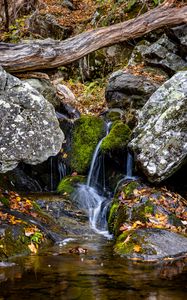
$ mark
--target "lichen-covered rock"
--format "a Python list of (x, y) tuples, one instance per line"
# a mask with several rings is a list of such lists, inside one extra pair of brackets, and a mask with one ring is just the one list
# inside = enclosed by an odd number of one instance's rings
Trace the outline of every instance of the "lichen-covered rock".
[(164, 34), (159, 40), (154, 43), (144, 51), (144, 58), (146, 62), (154, 66), (160, 67), (169, 72), (169, 74), (173, 74), (178, 71), (183, 70), (186, 66), (187, 68), (187, 62), (180, 57), (177, 52), (177, 48), (175, 44), (169, 40), (167, 36)]
[(155, 182), (161, 182), (169, 177), (185, 163), (187, 155), (187, 94), (187, 71), (182, 71), (173, 76), (173, 77), (162, 85), (150, 98), (140, 112), (138, 124), (134, 131), (134, 137), (130, 143), (129, 146), (134, 153), (136, 162), (141, 170), (142, 170), (150, 181)]
[(115, 253), (131, 258), (135, 258), (145, 260), (159, 260), (169, 256), (172, 258), (174, 256), (180, 256), (184, 253), (187, 253), (187, 237), (184, 236), (187, 234), (186, 226), (187, 218), (187, 213), (186, 200), (176, 193), (172, 193), (164, 188), (161, 189), (153, 188), (143, 185), (137, 181), (133, 181), (124, 183), (123, 185), (114, 197), (109, 213), (108, 222), (110, 232), (113, 233), (115, 239), (114, 248)]
[(183, 24), (185, 25), (178, 26), (171, 29), (171, 30), (174, 35), (178, 40), (178, 42), (179, 40), (182, 47), (184, 46), (184, 47), (187, 51), (187, 24)]
[(109, 79), (109, 82), (105, 94), (107, 102), (109, 107), (115, 107), (122, 108), (126, 110), (130, 108), (138, 109), (143, 106), (154, 91), (158, 88), (158, 84), (148, 79), (144, 76), (131, 74), (132, 73), (120, 70), (113, 73)]
[(28, 83), (35, 89), (44, 96), (44, 98), (50, 102), (54, 107), (56, 107), (60, 106), (61, 102), (61, 99), (56, 96), (56, 92), (54, 87), (51, 83), (50, 80), (44, 79), (31, 78), (23, 80)]
[(0, 172), (6, 172), (16, 167), (20, 161), (30, 164), (37, 164), (46, 160), (50, 156), (56, 155), (60, 149), (65, 136), (59, 127), (58, 119), (57, 120), (53, 106), (40, 94), (27, 83), (22, 82), (17, 78), (7, 73), (0, 67), (0, 108), (1, 106), (0, 115)]

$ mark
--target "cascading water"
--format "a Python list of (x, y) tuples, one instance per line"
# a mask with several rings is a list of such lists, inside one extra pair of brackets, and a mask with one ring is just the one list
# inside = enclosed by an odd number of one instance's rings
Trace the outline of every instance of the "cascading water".
[(59, 177), (60, 180), (67, 175), (66, 164), (62, 161), (58, 161), (58, 168), (59, 176), (60, 178)]
[(114, 195), (116, 193), (120, 185), (126, 181), (127, 180), (134, 180), (138, 178), (134, 176), (133, 175), (133, 157), (131, 153), (129, 151), (127, 154), (126, 167), (125, 176), (118, 182), (114, 191)]
[[(89, 216), (89, 221), (92, 229), (96, 232), (105, 236), (109, 239), (111, 237), (107, 229), (107, 224), (106, 217), (108, 208), (110, 201), (106, 198), (103, 195), (104, 190), (100, 191), (100, 194), (96, 189), (99, 184), (99, 178), (103, 164), (103, 157), (101, 153), (100, 148), (102, 142), (104, 138), (102, 138), (97, 145), (95, 150), (93, 156), (88, 176), (86, 185), (79, 185), (74, 196), (74, 200), (79, 206), (87, 211)], [(108, 123), (107, 125), (106, 136), (109, 132), (111, 123)], [(105, 176), (102, 176), (103, 182), (102, 188), (106, 189), (105, 188)]]

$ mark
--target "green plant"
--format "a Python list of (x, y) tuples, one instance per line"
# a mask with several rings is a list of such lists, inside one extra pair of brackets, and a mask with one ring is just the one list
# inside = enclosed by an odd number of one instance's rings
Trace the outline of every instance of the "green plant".
[(43, 238), (43, 234), (39, 231), (37, 231), (31, 236), (31, 240), (30, 238), (31, 242), (33, 242), (34, 244), (38, 244), (36, 245), (40, 244)]

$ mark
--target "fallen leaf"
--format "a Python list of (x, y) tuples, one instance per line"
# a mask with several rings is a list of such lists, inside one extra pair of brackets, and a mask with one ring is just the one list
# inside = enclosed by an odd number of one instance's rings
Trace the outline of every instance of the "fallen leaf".
[(123, 243), (125, 244), (126, 243), (130, 240), (131, 235), (128, 235), (126, 239), (125, 239)]
[(135, 245), (133, 248), (134, 251), (136, 252), (140, 252), (141, 248), (141, 246), (139, 245)]
[(28, 249), (29, 248), (31, 252), (36, 254), (37, 253), (37, 249), (35, 245), (32, 243), (28, 245)]

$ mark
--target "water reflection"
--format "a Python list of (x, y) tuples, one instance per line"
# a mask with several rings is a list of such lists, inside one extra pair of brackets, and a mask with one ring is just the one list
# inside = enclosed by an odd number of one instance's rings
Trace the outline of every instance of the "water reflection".
[[(17, 264), (10, 267), (1, 268), (0, 277), (1, 282), (0, 299), (28, 300), (35, 299), (33, 300), (60, 299), (67, 300), (71, 299), (90, 300), (138, 299), (161, 300), (172, 300), (185, 299), (187, 288), (187, 278), (186, 257), (181, 261), (172, 262), (168, 261), (159, 266), (145, 265), (127, 261), (119, 257), (113, 255), (111, 249), (111, 242), (102, 237), (92, 236), (77, 241), (71, 241), (65, 245), (57, 245), (37, 256), (21, 257), (13, 260)], [(78, 255), (69, 253), (69, 249), (78, 245), (89, 250), (87, 255), (82, 254)], [(183, 273), (176, 275), (178, 271)]]

